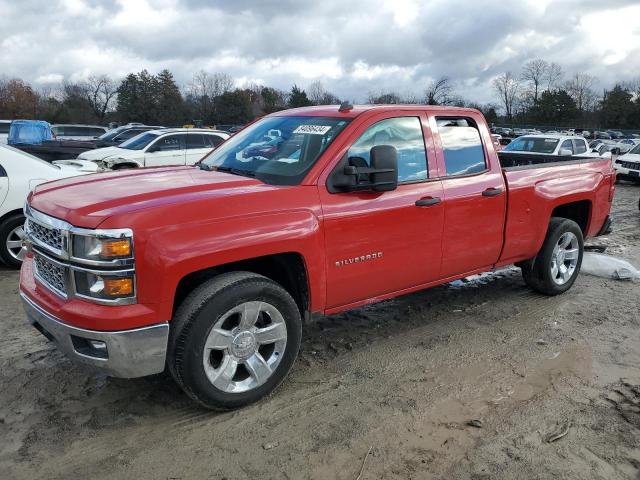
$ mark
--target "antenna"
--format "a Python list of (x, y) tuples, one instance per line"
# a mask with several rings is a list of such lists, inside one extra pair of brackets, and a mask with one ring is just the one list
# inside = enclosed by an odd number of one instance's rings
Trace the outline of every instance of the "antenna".
[(345, 112), (349, 111), (353, 109), (353, 105), (347, 101), (343, 101), (340, 106), (339, 108), (339, 112)]

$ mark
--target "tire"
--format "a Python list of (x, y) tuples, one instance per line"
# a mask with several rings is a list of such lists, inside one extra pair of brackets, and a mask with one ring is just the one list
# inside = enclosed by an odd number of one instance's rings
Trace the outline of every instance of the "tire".
[[(207, 408), (217, 410), (235, 409), (252, 403), (271, 393), (283, 380), (295, 362), (301, 342), (302, 322), (299, 309), (291, 295), (277, 283), (263, 276), (248, 272), (232, 272), (219, 275), (194, 289), (180, 305), (171, 324), (167, 360), (169, 370), (175, 380), (188, 396)], [(258, 318), (252, 324), (251, 318)]]
[(22, 241), (22, 237), (19, 232), (22, 231), (23, 236), (25, 231), (20, 228), (25, 222), (25, 217), (21, 214), (15, 214), (5, 219), (0, 225), (0, 259), (9, 267), (19, 269), (22, 263), (22, 259), (15, 255), (21, 250), (17, 243)]
[(125, 170), (137, 168), (135, 165), (131, 164), (117, 164), (112, 167), (113, 172), (114, 171), (121, 170)]
[[(581, 229), (573, 220), (555, 217), (550, 220), (547, 235), (541, 249), (535, 258), (527, 262), (523, 262), (518, 265), (521, 269), (525, 283), (534, 290), (540, 293), (551, 296), (563, 293), (571, 288), (579, 273), (584, 251), (584, 243)], [(564, 253), (556, 253), (556, 246), (559, 252), (564, 249)], [(569, 241), (567, 246), (561, 245), (561, 239), (563, 244)], [(558, 259), (562, 262), (558, 266)]]

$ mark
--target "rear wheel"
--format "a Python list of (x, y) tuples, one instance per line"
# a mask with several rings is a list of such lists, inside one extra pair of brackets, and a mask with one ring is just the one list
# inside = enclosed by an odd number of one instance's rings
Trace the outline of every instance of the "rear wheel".
[(25, 221), (25, 217), (19, 213), (4, 220), (0, 225), (0, 259), (8, 266), (14, 268), (20, 268), (22, 261), (22, 243), (25, 237), (24, 225)]
[(172, 323), (169, 343), (168, 366), (175, 380), (189, 396), (207, 408), (216, 409), (228, 409), (237, 408), (256, 401), (273, 391), (282, 381), (294, 363), (300, 345), (302, 324), (299, 310), (294, 300), (280, 285), (265, 277), (247, 272), (234, 272), (220, 275), (196, 288), (180, 306)]
[(574, 221), (562, 218), (551, 218), (546, 238), (538, 255), (531, 261), (520, 264), (525, 282), (534, 290), (547, 295), (556, 295), (567, 291), (573, 284), (579, 273), (582, 261), (584, 248), (583, 237), (581, 229)]

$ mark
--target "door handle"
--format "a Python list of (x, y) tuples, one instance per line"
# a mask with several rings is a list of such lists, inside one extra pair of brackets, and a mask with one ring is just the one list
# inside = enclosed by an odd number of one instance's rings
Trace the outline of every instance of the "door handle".
[(419, 207), (430, 206), (436, 205), (440, 203), (441, 203), (441, 199), (438, 197), (427, 197), (419, 199), (415, 203), (415, 205)]
[(503, 191), (503, 189), (502, 188), (498, 188), (490, 187), (492, 188), (488, 188), (482, 192), (482, 196), (488, 197), (492, 197), (501, 195)]

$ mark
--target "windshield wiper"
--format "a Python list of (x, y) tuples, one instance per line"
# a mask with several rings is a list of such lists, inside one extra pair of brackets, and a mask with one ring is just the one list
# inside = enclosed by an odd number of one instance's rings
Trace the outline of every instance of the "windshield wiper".
[(224, 166), (217, 166), (216, 170), (221, 172), (230, 173), (236, 175), (250, 177), (255, 177), (255, 172)]

